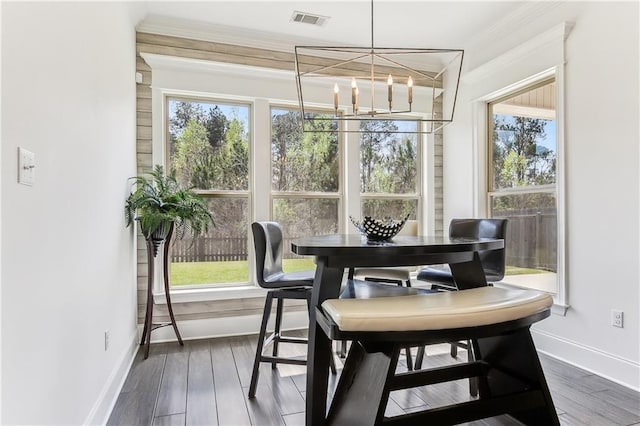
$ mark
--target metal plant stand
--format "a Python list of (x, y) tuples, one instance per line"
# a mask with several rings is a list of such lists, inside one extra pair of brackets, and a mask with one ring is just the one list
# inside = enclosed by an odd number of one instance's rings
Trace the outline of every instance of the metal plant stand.
[[(183, 346), (184, 344), (177, 326), (172, 307), (170, 295), (168, 265), (168, 254), (171, 238), (173, 231), (173, 224), (171, 224), (169, 231), (166, 237), (163, 241), (154, 241), (151, 236), (146, 239), (147, 250), (148, 268), (147, 302), (144, 326), (140, 345), (145, 345), (145, 352), (144, 359), (148, 359), (151, 336), (151, 332), (156, 329), (170, 325), (172, 325), (177, 338), (180, 345)], [(157, 252), (157, 245), (164, 243), (163, 269), (164, 289), (170, 321), (162, 323), (153, 323), (153, 308), (154, 304), (153, 297), (154, 263), (155, 255)]]

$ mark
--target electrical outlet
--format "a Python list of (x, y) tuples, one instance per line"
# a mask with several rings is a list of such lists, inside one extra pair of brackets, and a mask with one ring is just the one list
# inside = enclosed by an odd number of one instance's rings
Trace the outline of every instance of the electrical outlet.
[(615, 327), (623, 328), (623, 311), (617, 310), (611, 310), (611, 325)]
[(104, 349), (106, 352), (109, 348), (110, 340), (109, 342), (110, 336), (109, 330), (105, 330), (104, 335)]

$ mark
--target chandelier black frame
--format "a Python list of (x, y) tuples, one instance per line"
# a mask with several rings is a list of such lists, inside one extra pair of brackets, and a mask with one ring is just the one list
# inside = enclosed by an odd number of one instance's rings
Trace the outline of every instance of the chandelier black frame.
[[(374, 20), (372, 0), (371, 5), (371, 47), (315, 46), (295, 46), (295, 68), (298, 97), (302, 119), (313, 124), (305, 127), (305, 131), (320, 132), (336, 131), (334, 126), (312, 125), (322, 121), (384, 120), (415, 121), (427, 124), (414, 131), (401, 131), (401, 133), (433, 133), (452, 121), (460, 79), (464, 49), (404, 48), (374, 47)], [(316, 114), (319, 105), (328, 104), (333, 100), (333, 114)], [(313, 99), (319, 99), (310, 109), (306, 103), (305, 92), (319, 91)], [(342, 132), (361, 132), (351, 126), (342, 126)], [(333, 84), (333, 93), (327, 91)]]

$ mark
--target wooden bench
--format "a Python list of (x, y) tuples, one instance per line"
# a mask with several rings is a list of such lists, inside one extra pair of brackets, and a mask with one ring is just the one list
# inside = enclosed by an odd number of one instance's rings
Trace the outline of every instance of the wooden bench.
[[(548, 294), (535, 291), (492, 287), (482, 287), (463, 291), (371, 299), (328, 299), (317, 310), (317, 322), (330, 339), (353, 341), (331, 404), (327, 419), (328, 425), (436, 425), (455, 424), (508, 413), (525, 424), (546, 425), (560, 425), (529, 330), (532, 324), (549, 316), (552, 299)], [(383, 417), (391, 391), (462, 379), (478, 377), (479, 399), (392, 417)], [(430, 369), (395, 374), (400, 349), (409, 345), (444, 343), (459, 340), (472, 340), (475, 361)]]

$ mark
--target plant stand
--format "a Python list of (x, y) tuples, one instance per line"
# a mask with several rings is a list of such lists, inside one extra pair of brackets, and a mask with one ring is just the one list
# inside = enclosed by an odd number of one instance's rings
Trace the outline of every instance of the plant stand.
[(140, 345), (145, 345), (145, 350), (144, 359), (148, 359), (151, 336), (151, 332), (156, 329), (170, 325), (172, 325), (177, 338), (180, 345), (183, 346), (184, 344), (176, 323), (172, 307), (170, 295), (168, 267), (168, 255), (170, 242), (173, 231), (173, 223), (164, 241), (163, 271), (164, 285), (164, 289), (170, 321), (163, 323), (153, 323), (153, 309), (154, 303), (153, 296), (154, 266), (155, 252), (153, 239), (150, 237), (146, 239), (148, 266), (148, 271), (147, 302), (144, 326)]

